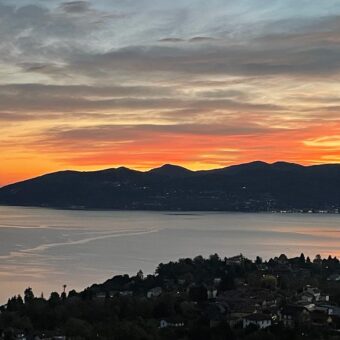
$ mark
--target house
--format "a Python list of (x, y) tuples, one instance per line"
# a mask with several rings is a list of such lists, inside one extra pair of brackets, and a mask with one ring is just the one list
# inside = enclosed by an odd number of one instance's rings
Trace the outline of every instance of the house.
[(264, 329), (270, 327), (272, 324), (272, 319), (270, 315), (268, 314), (257, 313), (253, 313), (243, 318), (243, 328), (246, 328), (251, 325), (257, 326), (260, 329)]
[(160, 326), (158, 327), (162, 329), (165, 328), (172, 327), (177, 328), (184, 327), (184, 321), (180, 319), (172, 318), (174, 319), (162, 319), (160, 322)]
[(151, 289), (147, 292), (147, 298), (159, 297), (162, 293), (162, 288), (160, 287), (155, 287)]
[(310, 287), (312, 286), (307, 286), (304, 290), (299, 296), (300, 300), (306, 302), (310, 302), (310, 303), (319, 301), (328, 302), (329, 300), (329, 295), (325, 294), (321, 294), (321, 292), (318, 288)]
[(225, 260), (225, 264), (228, 265), (241, 265), (243, 263), (244, 259), (243, 255), (241, 254), (233, 257), (227, 258)]

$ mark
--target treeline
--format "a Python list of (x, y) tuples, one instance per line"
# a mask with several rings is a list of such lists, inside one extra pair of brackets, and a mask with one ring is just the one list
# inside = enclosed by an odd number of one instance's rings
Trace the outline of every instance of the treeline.
[[(144, 276), (140, 270), (135, 276), (119, 275), (101, 284), (96, 284), (78, 293), (74, 291), (58, 293), (54, 292), (47, 298), (35, 295), (31, 288), (27, 288), (22, 296), (17, 296), (9, 299), (7, 304), (1, 308), (0, 319), (0, 327), (3, 331), (5, 340), (15, 339), (15, 332), (20, 330), (33, 339), (40, 334), (47, 336), (65, 335), (70, 339), (154, 340), (171, 339), (193, 340), (260, 339), (301, 339), (301, 334), (296, 330), (288, 330), (277, 324), (265, 331), (250, 329), (244, 330), (241, 326), (231, 329), (227, 322), (222, 322), (212, 328), (208, 312), (211, 305), (208, 294), (210, 289), (216, 290), (219, 295), (235, 289), (239, 284), (282, 292), (289, 290), (301, 290), (306, 283), (311, 283), (330, 291), (335, 302), (340, 303), (340, 290), (339, 283), (328, 282), (328, 277), (340, 272), (340, 262), (335, 256), (323, 259), (318, 255), (312, 260), (302, 255), (291, 259), (284, 255), (265, 261), (258, 256), (254, 262), (240, 255), (234, 258), (222, 259), (216, 254), (206, 258), (201, 256), (158, 265), (154, 275)], [(270, 273), (282, 266), (289, 266), (310, 272), (310, 277), (287, 282), (273, 275), (264, 275), (263, 271)], [(184, 327), (170, 327), (160, 328), (160, 320), (170, 320), (174, 323), (183, 323)], [(148, 298), (148, 292), (157, 286), (162, 293)], [(319, 339), (319, 335), (315, 332), (315, 339)]]

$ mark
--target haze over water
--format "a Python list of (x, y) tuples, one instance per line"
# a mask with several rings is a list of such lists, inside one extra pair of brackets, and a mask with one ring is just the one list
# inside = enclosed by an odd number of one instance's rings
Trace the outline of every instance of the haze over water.
[(200, 254), (206, 256), (216, 252), (222, 257), (242, 253), (253, 260), (257, 255), (267, 258), (284, 253), (291, 256), (296, 256), (302, 252), (312, 257), (319, 253), (324, 256), (333, 255), (340, 256), (340, 215), (286, 214), (196, 213), (109, 211), (68, 211), (33, 208), (9, 207), (0, 207), (0, 303), (4, 303), (8, 297), (20, 293), (29, 285), (38, 296), (43, 291), (47, 297), (51, 291), (62, 291), (62, 284), (67, 284), (68, 289), (82, 289), (93, 283), (99, 283), (117, 274), (135, 274), (140, 268), (146, 273), (152, 273), (159, 263), (177, 259), (183, 257), (194, 257)]

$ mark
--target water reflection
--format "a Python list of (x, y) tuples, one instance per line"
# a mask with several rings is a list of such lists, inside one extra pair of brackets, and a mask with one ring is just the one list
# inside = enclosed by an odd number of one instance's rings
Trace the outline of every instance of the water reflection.
[(265, 258), (284, 253), (290, 256), (296, 256), (302, 252), (312, 257), (319, 253), (325, 256), (340, 254), (340, 215), (310, 215), (250, 214), (222, 213), (189, 213), (184, 214), (149, 212), (66, 211), (30, 208), (0, 207), (0, 303), (9, 296), (23, 291), (27, 286), (31, 286), (38, 295), (44, 290), (46, 296), (51, 290), (61, 291), (64, 282), (71, 289), (81, 289), (94, 282), (100, 282), (115, 274), (122, 273), (136, 273), (140, 268), (145, 272), (153, 272), (159, 263), (184, 257), (193, 257), (199, 254), (206, 256), (216, 252), (223, 256), (231, 256), (240, 252), (253, 259), (257, 254)]

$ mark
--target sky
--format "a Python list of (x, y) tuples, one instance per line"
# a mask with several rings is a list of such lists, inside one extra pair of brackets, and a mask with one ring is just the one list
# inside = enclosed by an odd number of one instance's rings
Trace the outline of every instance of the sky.
[(340, 1), (300, 0), (108, 0), (82, 1), (32, 0), (0, 0), (0, 185), (63, 169), (90, 170), (123, 166), (143, 170), (169, 163), (181, 165), (191, 169), (209, 169), (258, 160), (270, 162), (287, 161), (303, 164), (340, 163)]

